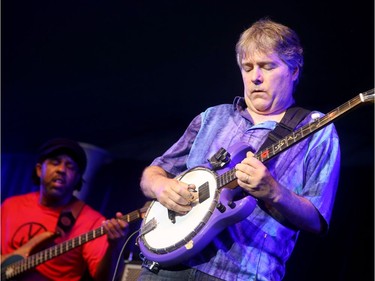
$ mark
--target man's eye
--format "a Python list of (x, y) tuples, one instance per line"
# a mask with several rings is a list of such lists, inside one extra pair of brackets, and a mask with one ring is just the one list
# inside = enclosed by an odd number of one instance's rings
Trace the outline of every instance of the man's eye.
[(77, 166), (75, 164), (71, 163), (69, 163), (68, 165), (67, 163), (67, 168), (69, 168), (71, 170), (78, 170)]
[(271, 70), (275, 68), (275, 66), (271, 64), (266, 64), (268, 65), (264, 65), (263, 68), (266, 70)]
[(243, 66), (243, 70), (246, 72), (250, 72), (252, 69), (252, 67), (247, 66)]

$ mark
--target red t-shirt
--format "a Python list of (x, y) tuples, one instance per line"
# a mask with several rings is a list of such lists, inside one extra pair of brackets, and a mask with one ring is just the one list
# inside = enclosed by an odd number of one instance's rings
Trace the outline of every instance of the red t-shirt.
[[(32, 238), (46, 231), (55, 232), (58, 219), (62, 208), (51, 209), (39, 204), (39, 191), (12, 197), (5, 200), (1, 206), (1, 254), (4, 255), (10, 253), (19, 248)], [(91, 275), (93, 276), (108, 246), (106, 235), (102, 235), (67, 252), (42, 263), (35, 268), (45, 276), (55, 281), (80, 280), (85, 270), (88, 268)], [(73, 227), (65, 237), (60, 237), (55, 240), (57, 244), (81, 235), (98, 228), (105, 219), (101, 214), (85, 204), (80, 213)]]

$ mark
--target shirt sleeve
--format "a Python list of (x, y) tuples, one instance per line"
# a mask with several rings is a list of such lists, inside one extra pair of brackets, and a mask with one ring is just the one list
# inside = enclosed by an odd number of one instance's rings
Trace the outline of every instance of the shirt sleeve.
[(169, 173), (176, 176), (187, 169), (186, 163), (190, 151), (196, 136), (201, 126), (201, 115), (197, 115), (190, 123), (184, 133), (177, 142), (172, 145), (162, 156), (156, 158), (150, 165), (158, 166), (162, 168)]
[(332, 212), (339, 179), (340, 163), (340, 152), (339, 139), (337, 133), (333, 124), (331, 124), (313, 137), (309, 145), (309, 152), (305, 160), (306, 169), (305, 172), (305, 184), (301, 195), (310, 200), (319, 211), (326, 222), (328, 227)]

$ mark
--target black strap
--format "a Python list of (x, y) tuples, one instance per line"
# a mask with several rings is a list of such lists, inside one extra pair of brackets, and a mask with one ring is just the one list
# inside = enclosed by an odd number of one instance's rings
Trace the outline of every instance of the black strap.
[(56, 227), (56, 233), (57, 233), (61, 236), (65, 236), (72, 228), (78, 216), (84, 205), (84, 202), (76, 198), (74, 198), (76, 199), (65, 208), (61, 211)]
[(284, 116), (280, 122), (276, 126), (274, 130), (270, 132), (267, 138), (263, 144), (258, 151), (262, 150), (283, 138), (292, 132), (297, 126), (311, 111), (303, 108), (295, 106), (288, 108)]

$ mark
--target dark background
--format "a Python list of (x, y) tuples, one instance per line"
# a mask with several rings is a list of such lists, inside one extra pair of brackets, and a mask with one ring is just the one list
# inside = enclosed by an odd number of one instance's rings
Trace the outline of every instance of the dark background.
[[(232, 102), (234, 97), (243, 94), (242, 80), (235, 59), (234, 48), (241, 32), (257, 19), (266, 16), (292, 27), (300, 36), (305, 52), (305, 67), (296, 96), (297, 102), (302, 106), (327, 113), (362, 92), (374, 87), (374, 1), (174, 1), (41, 1), (10, 0), (2, 2), (2, 73), (1, 114), (2, 198), (32, 190), (29, 179), (37, 147), (47, 139), (60, 136), (72, 138), (82, 143), (93, 155), (88, 158), (101, 157), (89, 178), (83, 198), (95, 208), (111, 218), (117, 210), (127, 213), (141, 207), (146, 200), (139, 190), (139, 179), (143, 168), (175, 141), (195, 115), (212, 105)], [(374, 106), (366, 104), (357, 108), (335, 122), (341, 140), (342, 168), (339, 188), (329, 234), (324, 238), (302, 233), (287, 268), (286, 280), (372, 280), (374, 268)], [(127, 250), (137, 258), (137, 247), (130, 243)]]

